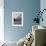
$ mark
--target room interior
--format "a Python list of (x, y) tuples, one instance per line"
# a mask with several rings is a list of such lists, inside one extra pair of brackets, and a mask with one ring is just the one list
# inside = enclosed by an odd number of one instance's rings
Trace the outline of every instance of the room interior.
[[(45, 7), (46, 3), (46, 0), (28, 0), (30, 1), (26, 0), (27, 1), (23, 0), (24, 1), (20, 0), (21, 1), (15, 0), (9, 0), (11, 1), (7, 0), (0, 0), (0, 46), (46, 46), (46, 19), (45, 21), (46, 17), (46, 16), (43, 15), (46, 15), (46, 11), (44, 12), (42, 16), (44, 20), (43, 19), (43, 23), (40, 19), (40, 23), (36, 24), (35, 22), (32, 22), (33, 20), (37, 15), (36, 14), (38, 13), (35, 13), (41, 11), (39, 10), (43, 11), (41, 10), (46, 9), (46, 5)], [(12, 26), (12, 12), (16, 11), (14, 12), (21, 12), (19, 11), (23, 12), (23, 19), (24, 17), (23, 24), (24, 22), (23, 26), (18, 26), (20, 27), (14, 26)], [(28, 19), (27, 20), (27, 18), (28, 18)], [(30, 20), (30, 21), (29, 22), (29, 20)], [(30, 32), (30, 33), (29, 34), (29, 32)]]

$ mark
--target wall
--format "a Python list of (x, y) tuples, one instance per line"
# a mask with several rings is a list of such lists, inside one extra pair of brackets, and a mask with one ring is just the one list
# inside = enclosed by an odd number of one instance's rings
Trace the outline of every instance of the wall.
[[(46, 17), (46, 10), (43, 12), (42, 18), (43, 16), (43, 21), (44, 22), (40, 21), (40, 25), (45, 26), (46, 28), (46, 19), (45, 21)], [(44, 9), (46, 9), (46, 4), (46, 0), (40, 0), (40, 7), (41, 11)]]
[[(36, 18), (36, 14), (34, 14), (40, 10), (40, 0), (4, 0), (4, 34), (5, 38), (4, 36), (5, 40), (10, 41), (17, 41), (21, 38), (25, 36), (30, 30), (31, 32), (32, 26), (32, 21), (34, 18), (35, 16)], [(19, 11), (24, 13), (23, 17), (24, 15), (24, 26), (22, 27), (18, 27), (12, 26), (12, 11)]]

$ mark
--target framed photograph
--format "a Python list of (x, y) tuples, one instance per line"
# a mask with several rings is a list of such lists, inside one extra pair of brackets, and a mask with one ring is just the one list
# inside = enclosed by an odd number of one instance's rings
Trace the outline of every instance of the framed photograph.
[(12, 12), (12, 26), (23, 26), (23, 12)]

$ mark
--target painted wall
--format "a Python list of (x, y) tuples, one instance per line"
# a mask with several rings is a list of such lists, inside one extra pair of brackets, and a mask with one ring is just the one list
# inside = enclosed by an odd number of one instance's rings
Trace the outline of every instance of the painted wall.
[[(43, 23), (41, 20), (40, 25), (41, 25), (46, 27), (46, 10), (43, 12), (42, 18), (43, 16)], [(46, 0), (41, 0), (40, 3), (40, 7), (41, 11), (44, 9), (46, 9), (46, 4)]]
[[(10, 41), (17, 41), (21, 38), (25, 36), (30, 30), (31, 32), (32, 26), (32, 21), (34, 18), (35, 16), (36, 18), (36, 14), (35, 13), (39, 11), (40, 7), (40, 0), (4, 0), (5, 4), (4, 2), (4, 27), (5, 25), (4, 29), (5, 27), (4, 31), (5, 33), (4, 34), (5, 38), (4, 36), (5, 40)], [(12, 23), (12, 12), (15, 11), (19, 11), (24, 13), (23, 17), (24, 15), (24, 26), (22, 27), (16, 27), (14, 26), (13, 28)]]

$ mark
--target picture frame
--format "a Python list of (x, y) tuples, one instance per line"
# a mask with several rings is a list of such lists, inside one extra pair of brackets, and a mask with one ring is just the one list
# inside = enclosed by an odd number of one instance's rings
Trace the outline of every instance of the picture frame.
[(23, 12), (12, 12), (12, 26), (23, 26)]

